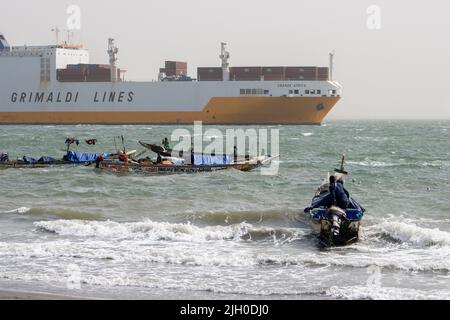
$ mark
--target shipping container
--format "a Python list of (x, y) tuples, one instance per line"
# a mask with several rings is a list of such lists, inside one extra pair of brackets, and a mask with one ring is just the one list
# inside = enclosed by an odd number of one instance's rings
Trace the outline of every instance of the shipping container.
[(175, 61), (165, 61), (165, 68), (168, 69), (172, 70), (181, 69), (187, 69), (187, 62)]
[(266, 81), (281, 81), (285, 80), (285, 75), (283, 74), (267, 74), (263, 75), (263, 80)]
[(284, 75), (285, 73), (285, 67), (282, 67), (279, 66), (275, 67), (263, 67), (262, 70), (262, 74), (265, 75), (275, 75), (273, 74), (280, 75)]
[(168, 76), (172, 76), (187, 75), (187, 64), (186, 62), (174, 61), (165, 61), (165, 74)]
[(235, 75), (230, 75), (230, 80), (233, 81), (260, 81), (262, 80), (261, 76), (253, 76), (239, 75), (233, 74)]
[(259, 76), (261, 75), (262, 67), (231, 67), (230, 70), (230, 74), (241, 75), (250, 75)]
[(198, 67), (197, 70), (197, 80), (200, 81), (222, 81), (223, 79), (223, 73), (222, 68), (218, 67)]
[(58, 79), (58, 81), (63, 82), (83, 82), (85, 81), (85, 77), (81, 76), (59, 76)]
[(231, 67), (230, 70), (230, 80), (235, 81), (256, 81), (261, 80), (262, 73), (262, 67)]
[(318, 72), (318, 68), (316, 67), (286, 67), (285, 72), (286, 80), (317, 80)]
[(318, 80), (323, 81), (329, 80), (329, 68), (327, 67), (319, 67), (318, 70)]
[(275, 67), (263, 67), (261, 72), (264, 80), (267, 81), (277, 81), (284, 80), (285, 78), (285, 67), (277, 66)]

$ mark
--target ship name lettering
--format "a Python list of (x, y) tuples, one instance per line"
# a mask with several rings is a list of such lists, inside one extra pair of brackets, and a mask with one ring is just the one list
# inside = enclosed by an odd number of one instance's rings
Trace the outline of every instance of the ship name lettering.
[(31, 93), (23, 92), (18, 93), (16, 92), (12, 92), (11, 97), (11, 102), (14, 103), (54, 103), (52, 102), (59, 103), (69, 103), (78, 101), (79, 92), (76, 92), (74, 100), (74, 94), (71, 92), (56, 92), (58, 93), (51, 92), (47, 93), (43, 92), (29, 92)]
[(125, 101), (125, 97), (127, 97), (127, 102), (132, 102), (134, 97), (134, 92), (130, 91), (131, 92), (126, 92), (122, 91), (118, 92), (110, 91), (112, 92), (95, 92), (93, 101), (94, 103), (103, 102), (107, 102), (112, 103), (117, 102), (121, 103)]

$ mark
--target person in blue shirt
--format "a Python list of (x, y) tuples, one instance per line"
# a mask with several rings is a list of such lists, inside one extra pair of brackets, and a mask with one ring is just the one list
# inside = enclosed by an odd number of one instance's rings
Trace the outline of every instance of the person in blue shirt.
[(349, 195), (348, 191), (344, 188), (343, 183), (343, 182), (340, 178), (337, 182), (336, 180), (336, 176), (332, 175), (329, 180), (329, 189), (331, 197), (331, 205), (335, 205), (343, 209), (346, 209), (349, 203)]

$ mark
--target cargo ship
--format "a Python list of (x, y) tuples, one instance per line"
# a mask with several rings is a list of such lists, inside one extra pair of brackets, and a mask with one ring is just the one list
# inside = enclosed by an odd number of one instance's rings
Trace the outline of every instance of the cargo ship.
[(206, 124), (319, 124), (342, 96), (342, 86), (332, 79), (332, 53), (329, 67), (306, 66), (259, 66), (229, 67), (230, 56), (225, 43), (221, 43), (220, 63), (217, 67), (198, 67), (196, 77), (189, 77), (187, 63), (179, 61), (166, 61), (164, 67), (159, 70), (158, 80), (145, 82), (125, 81), (125, 71), (117, 67), (118, 51), (114, 39), (108, 39), (109, 64), (90, 64), (89, 52), (80, 45), (64, 44), (41, 46), (10, 46), (5, 37), (0, 33), (0, 124), (191, 124), (195, 121), (202, 121)]

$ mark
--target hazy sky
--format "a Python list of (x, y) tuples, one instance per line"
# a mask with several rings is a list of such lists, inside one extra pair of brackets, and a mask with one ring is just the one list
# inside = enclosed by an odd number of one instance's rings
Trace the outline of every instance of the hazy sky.
[[(195, 0), (147, 1), (129, 0), (125, 1), (97, 0), (50, 0), (28, 1), (2, 1), (1, 10), (0, 29), (12, 45), (28, 45), (51, 44), (55, 43), (55, 35), (51, 32), (52, 26), (58, 25), (60, 29), (66, 28), (67, 6), (74, 4), (81, 8), (81, 28), (75, 38), (90, 49), (92, 63), (107, 63), (107, 37), (114, 37), (119, 48), (119, 66), (128, 70), (127, 80), (143, 80), (156, 79), (158, 70), (166, 60), (187, 60), (191, 75), (195, 75), (197, 66), (219, 66), (220, 41), (226, 41), (231, 55), (231, 65), (243, 66), (258, 65), (328, 65), (328, 52), (336, 50), (334, 78), (344, 86), (344, 97), (329, 115), (329, 119), (356, 118), (375, 119), (380, 118), (433, 119), (450, 118), (450, 3), (442, 0), (417, 1), (395, 0), (384, 1), (374, 0), (317, 0), (311, 1), (289, 0)], [(381, 29), (368, 29), (367, 20), (372, 17), (366, 10), (374, 4), (381, 9)]]

